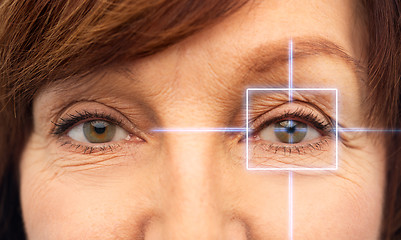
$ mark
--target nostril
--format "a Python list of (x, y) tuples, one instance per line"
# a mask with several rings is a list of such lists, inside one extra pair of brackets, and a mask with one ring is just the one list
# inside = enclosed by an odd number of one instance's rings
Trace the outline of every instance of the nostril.
[(250, 239), (249, 234), (248, 228), (245, 222), (244, 222), (239, 219), (235, 218), (233, 219), (225, 225), (224, 234), (223, 240), (245, 240)]
[(162, 240), (164, 239), (163, 234), (163, 226), (162, 221), (161, 219), (157, 217), (154, 217), (149, 219), (143, 229), (143, 239), (146, 240)]

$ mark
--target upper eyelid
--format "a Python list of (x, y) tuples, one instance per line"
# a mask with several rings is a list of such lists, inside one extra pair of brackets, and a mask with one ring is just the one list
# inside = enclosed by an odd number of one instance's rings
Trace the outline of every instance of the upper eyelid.
[[(67, 118), (62, 116), (68, 116), (68, 111), (73, 108), (77, 105), (82, 105), (84, 107), (78, 108), (78, 112), (82, 113), (85, 111), (92, 113), (98, 112), (99, 113), (103, 113), (104, 116), (108, 115), (112, 118), (106, 118), (103, 120), (109, 121), (120, 126), (124, 128), (129, 132), (130, 132), (137, 128), (136, 124), (135, 124), (123, 113), (119, 109), (114, 106), (109, 105), (95, 100), (80, 100), (78, 101), (72, 101), (68, 103), (64, 106), (57, 110), (52, 110), (57, 113), (52, 116), (50, 122), (53, 122), (53, 127), (49, 129), (50, 134), (54, 133), (55, 124), (60, 124), (60, 119)], [(94, 110), (85, 110), (86, 109), (88, 109), (87, 104), (91, 104), (95, 106), (89, 106), (89, 108)], [(73, 113), (77, 113), (77, 109), (76, 111)], [(102, 118), (97, 118), (100, 120)], [(80, 109), (84, 109), (84, 110), (80, 110)]]
[[(97, 112), (93, 113), (86, 111), (80, 112), (76, 111), (77, 115), (69, 114), (65, 114), (69, 117), (67, 118), (69, 119), (60, 117), (58, 121), (52, 123), (55, 124), (51, 130), (52, 135), (60, 135), (67, 132), (72, 128), (81, 124), (88, 121), (101, 120), (106, 121), (119, 126), (125, 128), (125, 125), (121, 122), (123, 122), (122, 119), (117, 119), (110, 114), (100, 113)], [(61, 118), (61, 122), (60, 124), (60, 120)]]
[[(105, 108), (110, 109), (118, 114), (119, 114), (131, 124), (133, 124), (130, 119), (125, 116), (124, 113), (119, 110), (116, 106), (112, 106), (102, 102), (95, 100), (88, 100), (84, 99), (82, 100), (77, 100), (68, 102), (61, 106), (60, 105), (58, 109), (54, 109), (50, 112), (54, 112), (54, 114), (52, 114), (51, 119), (53, 119), (53, 122), (56, 122), (59, 118), (60, 120), (61, 116), (76, 105), (83, 104), (95, 104), (101, 106), (96, 108)], [(105, 111), (98, 111), (101, 112), (107, 112)], [(85, 108), (87, 107), (82, 107)]]
[[(295, 89), (291, 99), (291, 103), (295, 103), (308, 106), (318, 111), (324, 115), (331, 110), (334, 110), (335, 103), (334, 100), (334, 96), (330, 101), (328, 95), (322, 94), (298, 93)], [(251, 111), (257, 113), (253, 115), (261, 115), (266, 112), (266, 108), (271, 111), (281, 106), (289, 103), (288, 92), (286, 91), (277, 91), (279, 92), (268, 95), (259, 94), (252, 96), (252, 100), (253, 107), (251, 108)]]
[[(254, 133), (258, 133), (259, 132), (265, 127), (277, 122), (289, 119), (302, 122), (308, 125), (312, 125), (313, 128), (322, 134), (327, 133), (326, 132), (332, 132), (330, 131), (326, 131), (325, 132), (323, 128), (319, 128), (315, 126), (314, 122), (303, 121), (302, 117), (296, 116), (292, 116), (294, 117), (289, 116), (290, 118), (279, 116), (279, 117), (269, 120), (261, 124), (251, 131)], [(322, 133), (322, 129), (324, 131), (324, 132)], [(293, 114), (288, 114), (291, 115)]]
[(269, 112), (275, 111), (275, 110), (280, 108), (288, 104), (295, 104), (299, 106), (299, 107), (308, 108), (318, 112), (321, 115), (325, 117), (327, 121), (333, 120), (333, 117), (329, 114), (327, 113), (321, 108), (317, 105), (311, 102), (302, 100), (294, 100), (290, 102), (288, 100), (281, 103), (274, 106), (275, 107), (270, 108), (267, 110), (262, 111), (262, 113), (254, 114), (251, 109), (249, 116), (250, 115), (257, 115), (249, 118), (250, 119), (249, 123), (253, 122), (257, 119), (264, 115), (265, 115)]
[[(251, 131), (255, 132), (260, 131), (262, 127), (280, 120), (280, 119), (284, 119), (282, 116), (286, 114), (280, 114), (279, 116), (273, 117), (269, 119), (260, 119), (264, 116), (270, 112), (274, 111), (278, 109), (282, 106), (287, 104), (290, 102), (286, 102), (284, 103), (279, 105), (257, 116), (253, 117), (249, 123), (248, 123), (254, 130)], [(290, 113), (295, 113), (301, 111), (305, 111), (306, 108), (312, 109), (311, 111), (312, 115), (314, 111), (316, 111), (320, 113), (318, 114), (323, 116), (325, 121), (332, 127), (334, 126), (333, 118), (331, 117), (321, 109), (317, 106), (308, 102), (300, 101), (297, 100), (290, 103), (296, 103), (300, 105), (306, 105), (304, 104), (308, 105), (304, 107), (304, 109), (299, 110), (297, 109), (303, 108), (298, 106), (296, 111), (292, 111), (286, 113), (290, 115), (292, 114)]]
[[(329, 122), (324, 126), (316, 126), (317, 124), (315, 124), (318, 119), (310, 121), (305, 121), (302, 117), (302, 115), (300, 116), (295, 115), (290, 113), (289, 116), (275, 118), (264, 123), (259, 126), (254, 130), (252, 130), (256, 133), (257, 133), (263, 129), (265, 127), (278, 122), (286, 120), (292, 120), (296, 121), (301, 122), (310, 126), (323, 135), (327, 135), (327, 133), (332, 133), (331, 128), (326, 127), (328, 126), (330, 127), (334, 126)], [(325, 125), (322, 123), (318, 124), (320, 125)], [(301, 113), (299, 114), (303, 114), (305, 113)]]

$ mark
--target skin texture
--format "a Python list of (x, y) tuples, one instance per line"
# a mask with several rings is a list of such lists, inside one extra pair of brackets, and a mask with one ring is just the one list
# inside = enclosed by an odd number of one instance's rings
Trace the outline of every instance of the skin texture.
[[(326, 53), (315, 43), (329, 40), (343, 49), (345, 53), (364, 65), (365, 41), (361, 13), (353, 1), (259, 1), (249, 4), (233, 15), (171, 47), (162, 52), (116, 69), (108, 69), (83, 79), (73, 79), (43, 88), (34, 101), (34, 130), (23, 154), (21, 165), (21, 196), (24, 222), (29, 239), (220, 239), (289, 239), (288, 171), (251, 171), (246, 169), (245, 146), (242, 133), (204, 132), (151, 132), (156, 128), (245, 127), (244, 97), (246, 87), (286, 87), (288, 79), (287, 51), (289, 39), (294, 41), (294, 87), (338, 88), (339, 124), (344, 127), (365, 127), (364, 114), (369, 108), (363, 104), (364, 88), (361, 74), (355, 74), (353, 65), (336, 55)], [(293, 193), (294, 239), (329, 239), (366, 240), (379, 238), (385, 173), (385, 151), (380, 136), (361, 133), (341, 133), (338, 148), (339, 169), (335, 171), (298, 171), (293, 173)], [(101, 113), (116, 118), (122, 127), (130, 134), (128, 139), (98, 145), (76, 142), (65, 133), (56, 135), (50, 133), (59, 119), (84, 111)], [(266, 99), (255, 100), (250, 107), (259, 113), (268, 112), (287, 100), (266, 94)], [(282, 159), (302, 159), (308, 164), (308, 159), (330, 162), (327, 158), (334, 158), (332, 149), (322, 155), (309, 153), (280, 155)], [(330, 115), (335, 107), (333, 101), (304, 96), (303, 101), (313, 103)], [(278, 154), (267, 150), (258, 157), (264, 163), (277, 159)], [(280, 108), (272, 115), (284, 114)], [(332, 139), (328, 146), (333, 149)]]

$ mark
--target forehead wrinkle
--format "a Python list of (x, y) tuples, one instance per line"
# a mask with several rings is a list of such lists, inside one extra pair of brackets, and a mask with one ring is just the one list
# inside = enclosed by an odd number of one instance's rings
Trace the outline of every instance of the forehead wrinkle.
[[(366, 69), (360, 61), (350, 55), (339, 45), (327, 39), (319, 37), (298, 37), (293, 39), (293, 59), (294, 61), (317, 56), (322, 56), (333, 57), (341, 60), (346, 63), (346, 64), (354, 74), (356, 78), (362, 82), (366, 82)], [(239, 70), (245, 73), (244, 81), (248, 83), (249, 79), (247, 76), (252, 76), (262, 73), (275, 72), (280, 66), (287, 65), (289, 61), (289, 39), (285, 40), (281, 40), (268, 44), (263, 44), (252, 49), (249, 54), (245, 55), (241, 60), (242, 64)], [(273, 85), (287, 84), (288, 79), (286, 77), (282, 83), (278, 83), (276, 79), (270, 81), (265, 79), (263, 81), (264, 84)], [(286, 73), (288, 74), (288, 69)]]

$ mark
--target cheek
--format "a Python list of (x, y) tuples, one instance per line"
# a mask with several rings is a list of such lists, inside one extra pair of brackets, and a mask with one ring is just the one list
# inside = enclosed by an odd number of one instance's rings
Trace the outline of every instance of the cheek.
[(69, 239), (73, 240), (80, 239), (131, 239), (141, 235), (148, 215), (150, 214), (149, 205), (150, 201), (146, 192), (146, 183), (128, 177), (123, 171), (119, 171), (121, 178), (113, 178), (104, 174), (102, 178), (93, 178), (94, 174), (65, 172), (57, 168), (45, 163), (53, 160), (46, 151), (42, 148), (28, 144), (22, 158), (21, 167), (21, 202), (26, 232), (30, 240), (37, 240), (56, 239), (60, 240)]
[[(137, 163), (133, 169), (126, 166), (108, 171), (95, 172), (91, 174), (65, 173), (46, 163), (51, 161), (47, 147), (34, 146), (28, 144), (21, 161), (21, 199), (26, 231), (30, 240), (62, 239), (133, 239), (144, 234), (148, 217), (152, 215), (152, 211), (162, 211), (163, 207), (153, 208), (169, 197), (155, 197), (155, 192), (162, 192), (160, 179), (150, 177), (161, 175), (150, 167), (140, 167)], [(293, 213), (294, 239), (303, 239), (318, 240), (322, 239), (373, 240), (378, 239), (382, 209), (384, 180), (384, 153), (370, 154), (342, 154), (348, 156), (340, 159), (340, 170), (336, 172), (326, 172), (311, 174), (294, 173), (293, 184)], [(222, 194), (220, 205), (228, 212), (236, 211), (239, 220), (246, 219), (251, 235), (258, 239), (285, 239), (288, 235), (288, 178), (286, 173), (279, 176), (274, 173), (245, 171), (242, 167), (232, 171), (230, 166), (220, 166), (225, 170), (221, 180), (226, 185), (210, 194)], [(103, 177), (93, 177), (98, 173)], [(31, 142), (41, 142), (38, 140), (32, 139)], [(192, 186), (187, 186), (192, 190)]]
[[(332, 240), (344, 239), (351, 240), (379, 240), (382, 213), (385, 181), (385, 162), (384, 151), (379, 151), (380, 147), (375, 147), (366, 142), (370, 150), (374, 150), (375, 152), (365, 150), (361, 151), (354, 150), (342, 151), (339, 159), (340, 167), (338, 171), (304, 172), (293, 172), (293, 239), (319, 240), (323, 239)], [(246, 189), (232, 199), (240, 199), (243, 204), (242, 215), (249, 215), (249, 224), (255, 233), (256, 239), (264, 239), (269, 236), (273, 239), (288, 239), (289, 229), (289, 192), (288, 173), (284, 172), (285, 176), (279, 181), (272, 172), (250, 172), (252, 180), (245, 182), (243, 176), (235, 183), (242, 186)]]
[(330, 179), (330, 177), (316, 177), (316, 179), (294, 179), (294, 236), (299, 236), (298, 239), (324, 239), (373, 240), (378, 239), (380, 228), (382, 205), (383, 186), (382, 181), (374, 181), (373, 177), (369, 182), (353, 182), (341, 178), (337, 179)]
[(313, 238), (306, 239), (325, 239), (374, 240), (379, 239), (382, 215), (385, 183), (385, 152), (382, 146), (374, 146), (369, 141), (364, 142), (365, 148), (344, 150), (340, 151), (339, 160), (339, 171), (314, 176), (304, 176), (300, 175), (294, 178), (294, 232), (302, 236), (309, 236), (308, 233), (314, 233)]

